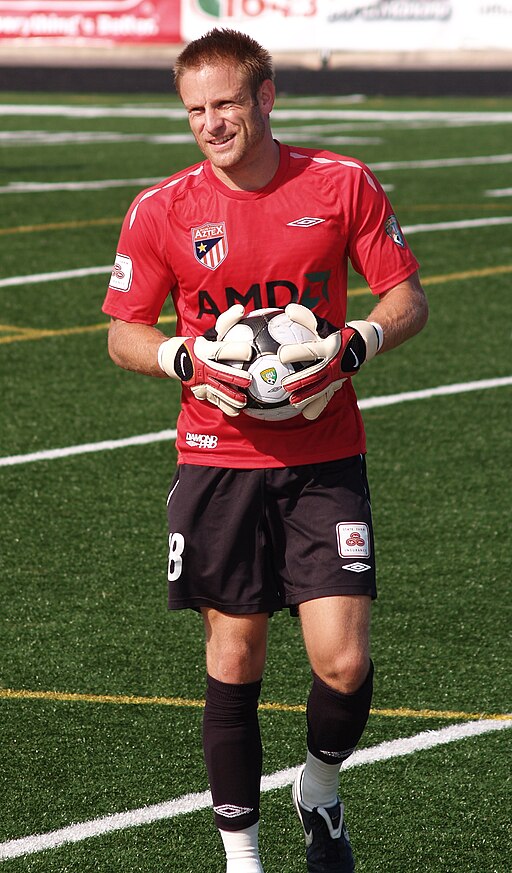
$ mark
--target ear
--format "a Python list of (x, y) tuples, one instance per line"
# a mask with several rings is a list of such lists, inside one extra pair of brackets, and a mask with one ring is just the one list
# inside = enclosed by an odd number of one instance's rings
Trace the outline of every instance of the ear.
[(259, 107), (263, 114), (270, 115), (274, 105), (276, 95), (274, 83), (270, 79), (266, 79), (261, 85), (257, 95)]

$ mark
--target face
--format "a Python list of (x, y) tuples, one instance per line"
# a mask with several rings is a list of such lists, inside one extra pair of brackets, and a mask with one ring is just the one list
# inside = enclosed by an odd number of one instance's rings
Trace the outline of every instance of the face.
[(260, 186), (260, 175), (269, 160), (273, 162), (274, 148), (268, 118), (275, 96), (272, 82), (268, 81), (261, 86), (256, 97), (252, 96), (241, 70), (224, 65), (211, 65), (184, 72), (180, 85), (181, 98), (188, 112), (190, 126), (199, 147), (210, 162), (216, 175), (229, 183), (254, 174), (255, 188)]

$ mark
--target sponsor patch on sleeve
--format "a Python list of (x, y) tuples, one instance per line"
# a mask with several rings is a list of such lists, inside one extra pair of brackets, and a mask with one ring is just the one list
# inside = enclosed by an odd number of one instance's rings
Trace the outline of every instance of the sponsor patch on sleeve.
[(346, 558), (352, 557), (367, 558), (370, 556), (370, 546), (369, 529), (367, 523), (348, 523), (345, 522), (337, 524), (336, 529), (339, 557)]
[(113, 267), (109, 287), (122, 292), (128, 292), (131, 286), (133, 274), (133, 267), (131, 257), (117, 253), (114, 266)]

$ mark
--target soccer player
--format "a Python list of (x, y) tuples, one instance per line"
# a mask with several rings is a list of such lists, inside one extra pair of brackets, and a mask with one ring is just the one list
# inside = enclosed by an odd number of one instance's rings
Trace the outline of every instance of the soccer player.
[[(214, 816), (226, 853), (226, 873), (262, 873), (258, 844), (259, 804), (262, 752), (257, 709), (265, 663), (268, 617), (285, 606), (298, 615), (313, 679), (307, 702), (307, 750), (293, 788), (293, 801), (305, 835), (307, 870), (311, 873), (349, 873), (355, 865), (338, 790), (340, 767), (357, 746), (367, 722), (372, 694), (373, 667), (369, 652), (370, 607), (376, 591), (370, 498), (365, 470), (365, 434), (351, 379), (363, 364), (414, 336), (427, 322), (427, 305), (414, 258), (378, 180), (362, 162), (327, 151), (284, 145), (273, 138), (269, 121), (276, 94), (269, 53), (250, 37), (235, 31), (215, 29), (186, 46), (175, 63), (175, 83), (203, 159), (137, 196), (126, 216), (103, 312), (110, 314), (109, 349), (115, 364), (140, 373), (182, 381), (182, 404), (178, 422), (177, 469), (169, 497), (169, 609), (191, 608), (201, 613), (205, 629), (207, 681), (202, 742), (213, 799)], [(315, 329), (317, 340), (281, 347), (282, 361), (308, 361), (307, 368), (284, 379), (296, 417), (271, 423), (243, 415), (249, 376), (231, 363), (249, 360), (250, 348), (246, 342), (223, 341), (228, 329), (247, 312), (267, 306), (285, 308), (292, 320)], [(376, 296), (368, 319), (346, 324), (348, 259)], [(177, 314), (176, 335), (168, 338), (154, 325), (169, 294)]]

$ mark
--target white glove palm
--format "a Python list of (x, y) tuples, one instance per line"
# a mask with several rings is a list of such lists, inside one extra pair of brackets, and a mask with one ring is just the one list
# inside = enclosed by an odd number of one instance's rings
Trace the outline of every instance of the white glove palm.
[[(378, 333), (368, 321), (350, 323), (322, 339), (281, 346), (278, 354), (282, 363), (311, 362), (311, 365), (283, 379), (282, 385), (290, 394), (290, 403), (301, 411), (306, 420), (314, 420), (319, 416), (333, 396), (342, 386), (348, 377), (357, 373), (364, 362), (374, 356), (378, 348)], [(298, 304), (289, 304), (286, 308), (286, 313), (292, 321), (316, 331), (317, 325), (316, 318), (310, 310)]]

